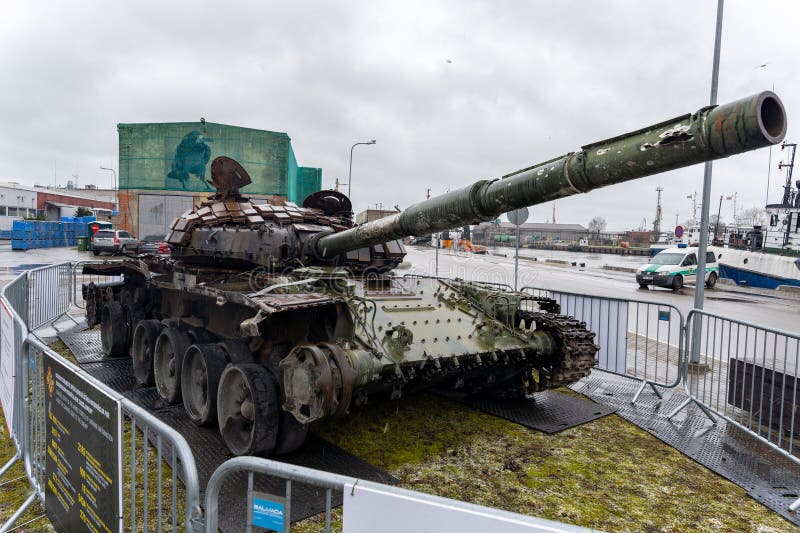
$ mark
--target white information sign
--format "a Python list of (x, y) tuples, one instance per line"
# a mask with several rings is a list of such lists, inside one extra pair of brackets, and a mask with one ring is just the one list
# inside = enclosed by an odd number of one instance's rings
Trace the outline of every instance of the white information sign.
[(389, 486), (359, 480), (356, 484), (346, 484), (343, 493), (343, 533), (415, 533), (441, 532), (482, 533), (501, 531), (505, 533), (558, 532), (590, 531), (575, 526), (505, 511), (483, 507), (463, 502)]
[(0, 300), (0, 402), (9, 432), (13, 435), (14, 391), (15, 368), (14, 359), (14, 323), (13, 316), (10, 309)]

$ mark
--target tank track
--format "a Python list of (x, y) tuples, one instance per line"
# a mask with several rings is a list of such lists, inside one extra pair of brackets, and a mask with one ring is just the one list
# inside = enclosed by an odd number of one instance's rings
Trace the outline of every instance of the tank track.
[[(479, 391), (479, 395), (495, 399), (507, 400), (522, 399), (533, 393), (569, 385), (589, 375), (591, 370), (596, 364), (596, 354), (600, 348), (594, 343), (595, 333), (588, 330), (585, 323), (574, 318), (551, 312), (518, 310), (516, 321), (523, 320), (528, 328), (535, 321), (537, 331), (544, 331), (552, 336), (557, 346), (557, 351), (548, 362), (536, 367), (535, 372), (525, 371), (512, 380), (506, 381), (493, 387)], [(550, 303), (552, 309), (559, 309), (557, 302), (546, 298), (536, 299), (544, 310)]]
[(594, 343), (595, 333), (588, 330), (585, 323), (572, 317), (546, 312), (519, 311), (519, 316), (529, 324), (529, 320), (536, 321), (536, 329), (550, 333), (555, 339), (562, 359), (551, 368), (540, 370), (539, 382), (531, 384), (535, 392), (569, 385), (589, 375), (591, 370), (596, 364), (596, 355), (600, 348)]
[[(561, 309), (560, 305), (555, 299), (544, 297), (538, 296), (540, 297), (531, 297), (526, 299), (529, 301), (533, 301), (537, 303), (541, 311), (546, 313), (555, 314), (559, 314)], [(526, 319), (527, 324), (527, 317), (522, 316), (521, 318)]]

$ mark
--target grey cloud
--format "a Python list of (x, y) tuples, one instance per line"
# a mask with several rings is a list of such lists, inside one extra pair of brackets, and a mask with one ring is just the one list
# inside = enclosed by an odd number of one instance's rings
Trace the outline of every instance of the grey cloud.
[[(435, 194), (485, 177), (495, 177), (595, 141), (696, 109), (708, 102), (715, 3), (684, 0), (667, 3), (620, 1), (593, 2), (293, 2), (289, 3), (145, 2), (118, 4), (87, 2), (13, 5), (0, 22), (0, 61), (5, 80), (0, 101), (0, 180), (52, 182), (54, 161), (62, 184), (77, 167), (83, 183), (110, 183), (110, 176), (96, 167), (117, 163), (116, 123), (196, 120), (203, 115), (210, 121), (289, 132), (300, 164), (322, 167), (326, 186), (347, 178), (350, 144), (375, 137), (379, 144), (356, 149), (353, 168), (354, 201), (359, 209), (377, 203), (406, 206), (423, 198), (429, 186)], [(720, 84), (720, 102), (775, 86), (791, 115), (800, 94), (793, 66), (798, 40), (793, 25), (798, 9), (792, 2), (764, 2), (757, 4), (727, 3)], [(604, 215), (612, 228), (632, 227), (654, 216), (656, 186), (663, 185), (665, 221), (689, 216), (687, 194), (701, 189), (702, 171), (699, 166), (557, 202), (558, 221), (585, 223), (594, 215)], [(764, 203), (768, 152), (762, 151), (715, 164), (714, 196), (739, 191), (742, 208)], [(551, 217), (550, 205), (533, 208), (536, 221)], [(781, 156), (773, 149), (773, 166)]]

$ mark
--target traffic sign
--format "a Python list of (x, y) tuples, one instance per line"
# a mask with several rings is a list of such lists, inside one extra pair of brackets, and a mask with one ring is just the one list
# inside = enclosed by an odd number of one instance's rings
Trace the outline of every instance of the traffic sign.
[(523, 208), (508, 212), (507, 215), (508, 218), (511, 223), (519, 226), (525, 223), (529, 216), (529, 212), (527, 208), (523, 207)]
[(680, 225), (679, 225), (675, 227), (674, 234), (676, 238), (680, 238), (683, 236), (684, 232), (684, 228)]

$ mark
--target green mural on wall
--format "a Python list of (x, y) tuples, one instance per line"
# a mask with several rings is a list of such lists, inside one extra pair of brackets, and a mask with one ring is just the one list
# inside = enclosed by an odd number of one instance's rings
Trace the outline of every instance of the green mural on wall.
[(284, 133), (211, 123), (181, 123), (118, 124), (119, 142), (119, 189), (169, 190), (199, 192), (208, 192), (213, 188), (208, 184), (211, 160), (219, 156), (226, 156), (238, 160), (251, 176), (252, 183), (243, 189), (242, 193), (287, 196), (290, 200), (301, 202), (310, 188), (321, 186), (321, 169), (315, 169), (318, 179), (309, 181), (307, 173), (300, 171), (294, 156), (289, 136)]
[(214, 142), (197, 131), (191, 131), (183, 138), (176, 148), (172, 163), (171, 171), (167, 175), (168, 179), (177, 180), (180, 184), (182, 189), (187, 189), (187, 184), (192, 176), (197, 177), (207, 190), (212, 190), (205, 178), (206, 166), (210, 160), (211, 149), (206, 142)]

